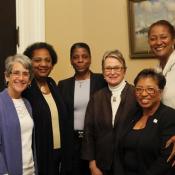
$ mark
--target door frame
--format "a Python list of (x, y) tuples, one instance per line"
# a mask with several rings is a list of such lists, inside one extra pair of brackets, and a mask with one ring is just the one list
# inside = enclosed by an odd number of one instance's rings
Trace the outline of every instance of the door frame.
[(16, 0), (16, 27), (19, 28), (18, 36), (19, 44), (17, 47), (17, 53), (23, 53), (27, 46), (35, 42), (40, 41), (45, 41), (45, 0)]

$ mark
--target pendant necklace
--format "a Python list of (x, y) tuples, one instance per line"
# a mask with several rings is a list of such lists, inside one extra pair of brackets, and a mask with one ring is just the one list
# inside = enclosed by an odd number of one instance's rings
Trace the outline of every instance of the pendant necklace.
[(114, 95), (113, 100), (113, 102), (116, 102), (116, 97)]

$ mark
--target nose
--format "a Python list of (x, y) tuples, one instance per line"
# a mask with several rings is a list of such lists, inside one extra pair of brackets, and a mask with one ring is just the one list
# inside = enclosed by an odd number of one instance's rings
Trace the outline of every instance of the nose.
[(45, 66), (46, 64), (46, 60), (42, 59), (40, 63), (41, 66)]
[(143, 92), (140, 94), (143, 96), (147, 96), (148, 94), (146, 90), (147, 89), (143, 89)]
[(19, 76), (20, 77), (17, 79), (22, 80), (26, 77), (22, 74), (24, 73), (20, 73)]
[(159, 46), (160, 44), (161, 46), (162, 42), (161, 38), (157, 38), (156, 42)]
[(78, 62), (83, 62), (83, 58), (81, 56), (78, 58)]
[(115, 71), (112, 67), (111, 69), (111, 74), (114, 74), (115, 72)]

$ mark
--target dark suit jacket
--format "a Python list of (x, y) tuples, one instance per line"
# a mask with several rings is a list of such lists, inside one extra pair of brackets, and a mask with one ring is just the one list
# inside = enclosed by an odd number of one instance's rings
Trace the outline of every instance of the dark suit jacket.
[[(169, 107), (162, 104), (161, 104), (156, 113), (148, 119), (147, 124), (140, 137), (139, 142), (137, 146), (138, 167), (139, 169), (138, 175), (165, 175), (169, 174), (174, 175), (175, 173), (175, 172), (169, 172), (171, 165), (166, 162), (167, 159), (171, 151), (172, 147), (167, 148), (169, 149), (164, 149), (166, 141), (172, 136), (174, 135), (175, 131), (175, 110)], [(141, 115), (140, 111), (133, 121), (129, 123), (126, 130), (123, 133), (119, 140), (119, 155), (121, 163), (123, 164), (124, 151), (125, 151), (123, 146), (125, 137), (129, 131), (133, 128), (135, 124), (138, 120)], [(125, 175), (124, 170), (123, 173), (119, 170), (116, 169), (115, 174)]]
[[(73, 152), (73, 144), (74, 124), (74, 96), (75, 80), (75, 76), (74, 76), (67, 79), (59, 81), (58, 85), (58, 89), (62, 96), (66, 105), (66, 109), (68, 113), (69, 121), (70, 126), (71, 124), (71, 132), (69, 136), (69, 138), (71, 141), (71, 143), (68, 151), (72, 158)], [(91, 71), (90, 80), (90, 95), (91, 97), (94, 93), (95, 92), (104, 87), (107, 86), (107, 85), (104, 79), (102, 74), (92, 73)]]
[(112, 119), (111, 96), (111, 91), (106, 87), (100, 90), (96, 93), (94, 95), (91, 99), (88, 105), (85, 118), (85, 136), (83, 139), (82, 158), (86, 160), (95, 160), (98, 167), (102, 170), (110, 170), (113, 162), (114, 152), (115, 137), (123, 127), (123, 124), (130, 120), (130, 114), (134, 114), (137, 108), (137, 105), (134, 94), (134, 88), (127, 83), (124, 88), (121, 94), (121, 101), (118, 110), (116, 114), (113, 128), (112, 123)]
[[(31, 104), (33, 112), (33, 116), (35, 124), (36, 138), (36, 149), (38, 168), (38, 172), (44, 175), (52, 175), (53, 173), (53, 138), (52, 129), (51, 116), (50, 109), (46, 101), (37, 85), (37, 84), (34, 78), (31, 84), (31, 85), (23, 94), (29, 101)], [(55, 101), (58, 111), (59, 120), (60, 128), (61, 149), (63, 154), (63, 159), (62, 166), (64, 169), (64, 165), (69, 166), (69, 162), (68, 164), (69, 159), (66, 154), (64, 150), (67, 147), (69, 147), (69, 143), (68, 133), (70, 129), (67, 120), (67, 115), (63, 101), (60, 94), (59, 93), (57, 86), (53, 79), (52, 79), (48, 77), (47, 80), (48, 85), (52, 95)]]

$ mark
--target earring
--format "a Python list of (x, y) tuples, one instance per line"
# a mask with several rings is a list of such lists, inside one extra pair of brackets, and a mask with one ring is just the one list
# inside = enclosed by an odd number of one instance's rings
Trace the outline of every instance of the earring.
[(5, 80), (5, 87), (8, 87), (8, 84), (9, 82)]
[(29, 83), (28, 86), (29, 89), (31, 87), (31, 83)]

